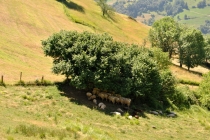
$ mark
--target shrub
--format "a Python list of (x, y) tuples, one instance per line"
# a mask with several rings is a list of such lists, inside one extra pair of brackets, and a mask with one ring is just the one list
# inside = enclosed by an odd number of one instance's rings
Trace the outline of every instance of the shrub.
[(25, 86), (25, 82), (21, 80), (19, 81), (14, 85), (21, 86)]
[(199, 101), (196, 95), (196, 93), (190, 90), (189, 87), (185, 86), (177, 86), (175, 90), (175, 93), (171, 96), (168, 98), (174, 106), (175, 106), (179, 109), (183, 109), (191, 107), (189, 106), (193, 104), (198, 104), (199, 102), (197, 101)]
[(201, 105), (208, 108), (209, 110), (210, 108), (210, 85), (209, 87), (210, 83), (210, 72), (207, 72), (209, 73), (203, 75), (203, 79), (200, 84), (199, 87), (198, 91), (200, 95), (200, 101)]
[(178, 81), (178, 82), (182, 84), (186, 84), (195, 86), (199, 86), (200, 83), (199, 82), (187, 80), (182, 79)]
[(169, 103), (168, 102), (167, 98), (171, 98), (173, 95), (174, 97), (176, 85), (176, 80), (175, 78), (169, 70), (162, 70), (160, 73), (161, 81), (161, 85), (160, 98), (159, 100), (163, 102), (165, 104)]

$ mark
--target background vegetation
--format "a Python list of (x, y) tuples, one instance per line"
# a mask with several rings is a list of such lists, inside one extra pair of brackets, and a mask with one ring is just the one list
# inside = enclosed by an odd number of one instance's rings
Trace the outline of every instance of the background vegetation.
[(209, 17), (208, 19), (209, 13), (208, 13), (210, 6), (210, 1), (208, 0), (199, 0), (195, 1), (187, 0), (170, 0), (172, 1), (164, 0), (160, 0), (156, 1), (152, 0), (136, 0), (132, 1), (128, 0), (109, 0), (108, 3), (112, 5), (117, 12), (125, 14), (137, 19), (139, 21), (151, 26), (153, 22), (165, 16), (171, 16), (176, 20), (181, 23), (187, 24), (199, 29), (205, 34), (209, 34), (209, 28), (210, 28), (208, 23)]
[[(4, 82), (0, 81), (0, 137), (7, 140), (20, 139), (132, 139), (197, 139), (208, 139), (210, 126), (209, 102), (208, 90), (209, 73), (202, 77), (202, 73), (207, 73), (198, 67), (186, 71), (184, 65), (182, 69), (174, 65), (169, 65), (168, 55), (155, 48), (151, 50), (145, 49), (140, 49), (134, 46), (148, 46), (150, 45), (145, 38), (148, 35), (149, 27), (138, 23), (131, 17), (115, 13), (115, 19), (104, 17), (99, 6), (93, 1), (88, 0), (84, 1), (67, 0), (62, 2), (53, 0), (41, 1), (21, 1), (9, 0), (2, 2), (0, 6), (1, 10), (0, 35), (1, 49), (0, 53), (1, 75), (4, 75)], [(111, 65), (112, 71), (108, 73), (115, 77), (119, 76), (119, 68), (128, 68), (132, 67), (133, 71), (125, 70), (130, 75), (135, 74), (137, 84), (129, 87), (136, 87), (131, 91), (140, 91), (134, 94), (140, 96), (144, 93), (152, 100), (145, 102), (139, 102), (138, 106), (133, 103), (132, 107), (139, 107), (142, 111), (139, 119), (128, 119), (128, 113), (125, 113), (122, 117), (110, 115), (110, 112), (122, 106), (120, 105), (113, 105), (107, 102), (107, 110), (103, 111), (97, 108), (92, 102), (88, 100), (85, 94), (87, 90), (78, 90), (68, 84), (58, 83), (53, 82), (56, 80), (63, 81), (64, 77), (55, 75), (51, 73), (50, 68), (55, 72), (74, 78), (73, 85), (80, 88), (84, 88), (84, 85), (92, 85), (85, 81), (90, 75), (81, 75), (85, 68), (91, 68), (93, 62), (97, 62), (91, 54), (95, 52), (96, 46), (92, 45), (98, 42), (103, 44), (104, 49), (99, 49), (99, 54), (105, 52), (108, 56), (101, 55), (104, 61), (108, 63), (102, 67), (110, 69), (108, 64), (113, 64), (112, 61), (117, 62), (117, 67)], [(41, 46), (41, 42), (54, 33), (62, 29), (67, 30), (78, 30), (73, 32), (78, 40), (69, 41), (64, 35), (55, 34), (55, 44), (63, 48), (58, 51), (58, 56), (62, 57), (59, 61), (44, 56)], [(72, 50), (67, 47), (78, 46), (73, 51), (74, 56), (73, 63), (79, 65), (73, 68), (81, 68), (75, 76), (69, 73), (68, 65), (64, 65), (60, 71), (55, 68), (60, 68), (66, 58)], [(163, 99), (165, 108), (161, 108), (161, 104), (153, 104), (153, 106), (163, 111), (164, 115), (160, 116), (154, 116), (149, 112), (156, 109), (146, 105), (149, 103), (156, 103), (152, 99), (153, 92), (155, 99)], [(172, 110), (177, 113), (177, 118), (169, 118), (164, 114)], [(104, 88), (111, 87), (112, 81), (104, 81), (105, 85), (94, 83)], [(103, 76), (104, 80), (110, 80), (107, 76), (106, 71), (98, 74)], [(152, 77), (154, 73), (158, 78), (157, 83), (153, 83)], [(158, 85), (157, 93), (151, 88), (151, 84)], [(88, 37), (96, 38), (95, 42), (90, 42)], [(113, 38), (107, 34), (102, 37), (100, 35), (104, 32), (109, 33)], [(22, 80), (18, 75), (23, 71)], [(119, 53), (127, 53), (125, 58)], [(18, 86), (12, 86), (7, 83), (14, 83)], [(107, 46), (114, 46), (119, 49), (111, 48)], [(87, 41), (91, 47), (87, 49)], [(129, 45), (129, 43), (134, 43), (139, 45)], [(85, 63), (87, 67), (81, 64), (81, 61)], [(54, 64), (59, 64), (59, 67), (54, 67)], [(112, 50), (116, 56), (112, 57)], [(133, 46), (125, 49), (124, 46)], [(204, 43), (208, 46), (208, 40)], [(101, 66), (100, 60), (97, 66)], [(64, 38), (65, 42), (59, 41)], [(88, 32), (83, 34), (83, 30)], [(142, 90), (147, 91), (152, 92), (142, 92)], [(174, 79), (175, 75), (178, 80)], [(41, 79), (44, 75), (45, 79)], [(171, 71), (167, 70), (169, 67)]]

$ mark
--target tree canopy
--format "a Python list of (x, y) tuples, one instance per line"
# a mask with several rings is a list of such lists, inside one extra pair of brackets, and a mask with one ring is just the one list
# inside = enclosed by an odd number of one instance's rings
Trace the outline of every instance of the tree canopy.
[(171, 17), (165, 17), (153, 23), (152, 27), (149, 32), (149, 37), (151, 44), (152, 42), (152, 47), (159, 47), (161, 48), (163, 52), (168, 52), (169, 54), (169, 58), (171, 58), (173, 52), (176, 46), (175, 42), (176, 42), (178, 37), (179, 37), (178, 23)]
[(169, 54), (169, 58), (171, 58), (173, 53), (178, 53), (180, 65), (181, 68), (183, 63), (184, 64), (188, 67), (188, 70), (200, 64), (201, 64), (204, 59), (205, 55), (205, 51), (204, 49), (205, 45), (205, 41), (202, 34), (199, 30), (188, 27), (178, 23), (171, 17), (165, 17), (153, 23), (152, 27), (149, 32), (149, 38), (153, 47), (157, 47), (161, 48), (163, 52), (168, 52)]
[[(159, 63), (156, 60), (155, 53), (145, 48), (132, 44), (127, 44), (119, 42), (113, 41), (112, 37), (107, 34), (94, 34), (89, 32), (85, 32), (79, 33), (75, 31), (60, 31), (59, 33), (55, 33), (46, 40), (42, 40), (42, 44), (45, 55), (53, 58), (53, 67), (52, 69), (55, 74), (61, 74), (66, 76), (70, 78), (70, 84), (74, 85), (76, 88), (83, 89), (91, 89), (95, 87), (100, 89), (109, 91), (113, 91), (124, 96), (128, 96), (136, 100), (136, 102), (142, 101), (143, 102), (148, 102), (154, 106), (157, 101), (163, 98), (162, 94), (168, 93), (167, 88), (163, 88), (163, 86), (169, 86), (162, 82), (160, 70), (160, 66), (165, 62)], [(170, 73), (168, 76), (170, 79)], [(164, 91), (162, 93), (159, 91)], [(176, 83), (172, 83), (172, 85)]]

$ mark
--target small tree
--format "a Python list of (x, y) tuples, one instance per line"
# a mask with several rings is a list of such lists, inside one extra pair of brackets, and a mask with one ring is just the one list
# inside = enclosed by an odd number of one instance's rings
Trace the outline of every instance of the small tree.
[(204, 48), (205, 44), (204, 43), (204, 39), (202, 33), (198, 30), (189, 28), (182, 32), (180, 39), (181, 37), (181, 54), (182, 54), (180, 58), (180, 62), (182, 62), (188, 67), (188, 71), (191, 68), (193, 68), (198, 65), (201, 64), (205, 56)]
[(165, 17), (157, 21), (155, 21), (151, 28), (149, 32), (149, 36), (150, 42), (151, 42), (153, 47), (157, 47), (161, 48), (163, 52), (168, 52), (169, 54), (169, 58), (171, 58), (173, 53), (176, 46), (175, 42), (177, 41), (179, 35), (178, 24), (172, 17)]
[(107, 0), (96, 0), (97, 4), (98, 5), (99, 5), (102, 11), (103, 16), (108, 15), (106, 16), (111, 17), (114, 11), (114, 9), (110, 6), (107, 4)]

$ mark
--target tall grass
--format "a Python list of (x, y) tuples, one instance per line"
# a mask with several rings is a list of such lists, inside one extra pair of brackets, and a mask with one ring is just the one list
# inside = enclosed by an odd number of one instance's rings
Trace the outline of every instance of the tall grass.
[[(149, 113), (145, 109), (144, 115), (138, 119), (133, 118), (129, 119), (128, 114), (123, 116), (113, 116), (109, 114), (108, 110), (102, 111), (104, 110), (97, 109), (93, 103), (87, 99), (84, 91), (79, 91), (68, 87), (62, 88), (57, 85), (53, 86), (14, 86), (0, 87), (0, 118), (1, 122), (0, 129), (0, 137), (4, 139), (22, 139), (20, 140), (28, 139), (32, 140), (43, 139), (80, 139), (82, 140), (87, 139), (102, 140), (100, 139), (115, 140), (123, 140), (130, 139), (135, 140), (142, 139), (146, 140), (155, 139), (159, 140), (166, 139), (201, 139), (208, 139), (210, 136), (209, 132), (210, 114), (207, 110), (201, 108), (196, 105), (191, 106), (191, 108), (176, 112), (179, 116), (176, 118), (168, 118), (164, 116), (155, 116)], [(107, 104), (107, 108), (109, 108), (109, 104)], [(195, 133), (191, 133), (193, 129)], [(73, 96), (78, 94), (78, 96), (71, 97)]]

